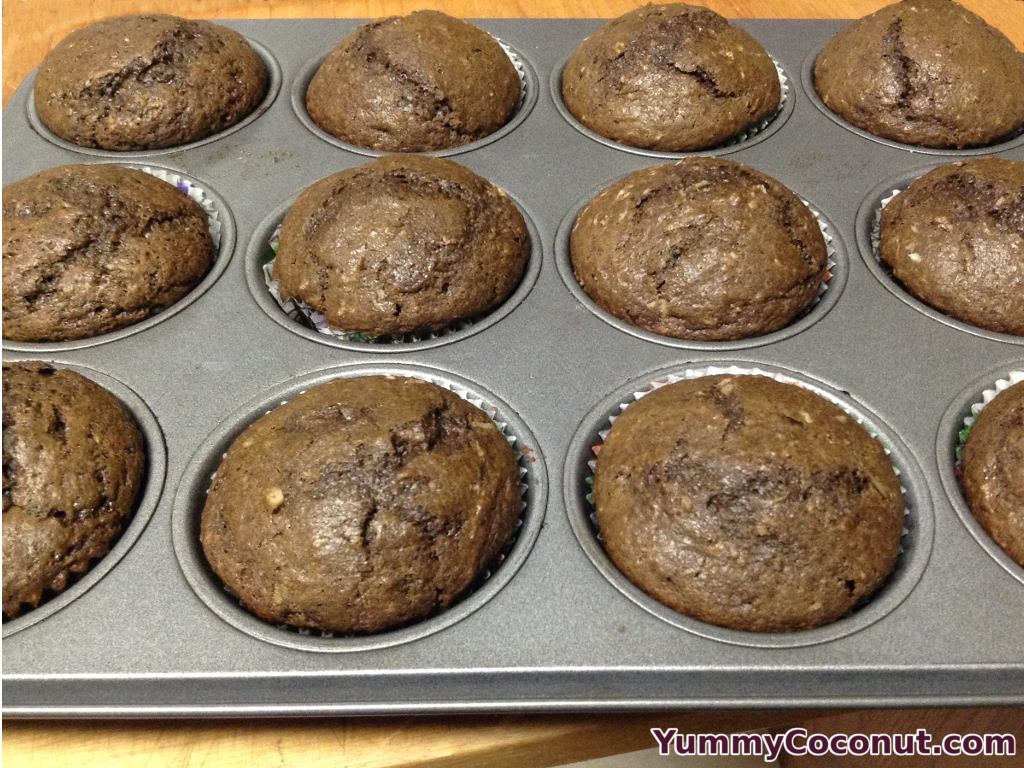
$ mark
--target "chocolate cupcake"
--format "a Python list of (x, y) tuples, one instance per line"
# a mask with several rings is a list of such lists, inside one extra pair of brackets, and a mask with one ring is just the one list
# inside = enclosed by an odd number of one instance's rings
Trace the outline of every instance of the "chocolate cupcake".
[(656, 166), (635, 173), (603, 190), (580, 214), (571, 234), (570, 251), (576, 279), (598, 306), (618, 318), (647, 331), (677, 338), (705, 341), (741, 339), (765, 334), (785, 326), (814, 300), (827, 270), (827, 249), (817, 220), (797, 196), (776, 180), (736, 162), (714, 158), (688, 158), (676, 164)]
[(44, 598), (64, 589), (73, 575), (85, 573), (96, 559), (104, 556), (130, 517), (142, 484), (145, 459), (143, 437), (133, 418), (116, 398), (100, 386), (70, 370), (57, 369), (42, 363), (3, 363), (3, 613), (15, 618), (26, 606), (36, 607)]
[(262, 61), (245, 39), (233, 30), (204, 21), (193, 21), (167, 15), (153, 14), (117, 17), (103, 20), (71, 33), (49, 53), (40, 66), (34, 86), (35, 105), (41, 121), (57, 135), (78, 145), (113, 150), (144, 150), (175, 146), (205, 138), (241, 121), (257, 107), (266, 93), (267, 75)]
[(505, 436), (484, 413), (448, 390), (419, 379), (375, 376), (339, 379), (314, 387), (256, 421), (234, 441), (216, 474), (202, 515), (201, 542), (212, 569), (257, 615), (270, 620), (327, 631), (377, 631), (424, 616), (451, 603), (498, 554), (512, 533), (521, 505), (518, 466)]
[(1024, 567), (1024, 381), (1005, 389), (983, 408), (970, 431), (963, 452), (963, 485), (969, 508), (986, 532), (1015, 562)]
[(760, 376), (718, 374), (661, 386), (628, 407), (616, 420), (597, 457), (594, 486), (597, 517), (609, 557), (630, 580), (663, 604), (703, 622), (736, 629), (761, 632), (784, 632), (813, 628), (837, 620), (879, 588), (893, 568), (898, 553), (904, 513), (900, 484), (883, 449), (849, 414), (807, 389)]
[(417, 11), (405, 17), (388, 17), (361, 26), (334, 49), (309, 83), (305, 103), (311, 119), (321, 128), (345, 142), (389, 152), (417, 152), (461, 146), (493, 133), (509, 120), (520, 96), (520, 80), (514, 65), (495, 39), (470, 23), (433, 11)]
[(72, 165), (50, 169), (11, 184), (3, 189), (3, 337), (19, 341), (56, 341), (88, 338), (136, 323), (175, 303), (199, 283), (211, 265), (213, 247), (207, 214), (200, 205), (172, 185), (142, 171), (107, 165)]
[(966, 160), (943, 166), (916, 180), (882, 209), (879, 251), (880, 258), (893, 268), (893, 274), (914, 296), (952, 317), (992, 331), (1024, 335), (1024, 163), (990, 157)]
[(520, 281), (531, 249), (524, 217), (504, 192), (459, 164), (441, 158), (392, 155), (336, 174), (312, 185), (294, 203), (284, 220), (272, 276), (279, 281), (282, 301), (298, 297), (323, 314), (331, 329), (377, 336), (427, 333), (440, 330), (457, 320), (485, 314), (501, 304)]
[(567, 108), (582, 124), (601, 135), (627, 145), (663, 151), (685, 151), (713, 147), (771, 116), (780, 106), (781, 88), (776, 66), (757, 40), (713, 11), (701, 7), (679, 4), (645, 6), (604, 24), (594, 35), (584, 41), (569, 59), (562, 76), (562, 95)]
[(814, 67), (814, 87), (828, 108), (853, 125), (882, 138), (926, 147), (963, 147), (986, 144), (1002, 139), (1024, 124), (1024, 57), (1002, 33), (952, 0), (902, 0), (850, 24), (825, 46)]

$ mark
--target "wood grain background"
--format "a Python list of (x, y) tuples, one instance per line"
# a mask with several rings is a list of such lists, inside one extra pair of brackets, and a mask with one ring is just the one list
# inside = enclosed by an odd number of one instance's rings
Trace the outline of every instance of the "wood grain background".
[[(3, 106), (7, 104), (19, 84), (53, 47), (72, 30), (103, 18), (129, 13), (158, 12), (198, 18), (371, 18), (429, 8), (461, 17), (512, 17), (545, 18), (585, 17), (608, 18), (618, 16), (642, 4), (634, 0), (231, 0), (3, 0)], [(857, 18), (889, 4), (883, 0), (706, 0), (702, 4), (730, 18)], [(1024, 2), (1020, 0), (964, 0), (960, 3), (1003, 31), (1019, 49), (1024, 49)]]

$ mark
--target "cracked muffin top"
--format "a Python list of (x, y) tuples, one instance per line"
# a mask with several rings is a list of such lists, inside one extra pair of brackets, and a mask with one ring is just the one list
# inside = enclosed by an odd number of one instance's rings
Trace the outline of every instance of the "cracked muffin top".
[(567, 108), (581, 123), (601, 135), (627, 145), (663, 151), (685, 151), (713, 147), (772, 115), (780, 107), (781, 87), (774, 63), (759, 43), (747, 33), (707, 8), (681, 4), (647, 5), (606, 23), (571, 55), (562, 75), (562, 94)]
[(983, 408), (970, 431), (963, 452), (963, 486), (970, 510), (993, 540), (1016, 562), (1024, 568), (1024, 381), (1005, 389)]
[(242, 35), (212, 23), (156, 14), (114, 17), (72, 32), (48, 54), (40, 66), (34, 85), (35, 107), (43, 123), (58, 136), (81, 146), (123, 151), (153, 149), (175, 146), (205, 138), (241, 121), (257, 107), (266, 93), (267, 75), (262, 61)]
[(213, 247), (207, 214), (200, 205), (172, 185), (142, 171), (111, 165), (71, 165), (50, 169), (11, 184), (3, 189), (2, 289), (3, 299), (3, 338), (21, 341), (57, 341), (90, 338), (140, 321), (178, 301), (199, 283), (211, 265)]
[(883, 138), (914, 145), (958, 148), (995, 142), (1024, 124), (1024, 57), (1002, 33), (952, 0), (904, 0), (851, 23), (827, 44), (814, 65), (815, 90), (831, 110), (856, 127)]
[(887, 204), (881, 215), (879, 257), (893, 268), (893, 275), (915, 296), (949, 316), (992, 331), (1024, 336), (1024, 162), (989, 157), (964, 160), (938, 168), (919, 178)]
[(687, 158), (680, 162), (641, 170), (606, 188), (580, 213), (571, 235), (570, 249), (575, 278), (598, 306), (618, 318), (652, 333), (698, 341), (733, 340), (765, 334), (785, 326), (814, 300), (827, 270), (827, 250), (817, 219), (792, 191), (773, 179), (737, 162), (713, 158)]
[(396, 336), (439, 331), (457, 320), (482, 315), (499, 306), (518, 285), (530, 254), (530, 240), (523, 215), (503, 191), (459, 164), (431, 156), (389, 155), (325, 178), (308, 188), (293, 204), (283, 223), (272, 277), (280, 282), (281, 299), (300, 298), (325, 315), (328, 325), (334, 330)]
[(129, 517), (142, 486), (145, 458), (143, 438), (134, 420), (117, 398), (81, 374), (40, 363), (3, 363), (3, 501), (2, 524), (3, 573), (2, 598), (4, 615), (11, 617), (66, 587), (70, 576), (86, 572), (97, 558), (103, 557)]
[(441, 386), (413, 378), (375, 376), (337, 379), (312, 388), (253, 423), (234, 441), (217, 471), (202, 514), (201, 542), (212, 569), (254, 612), (265, 619), (328, 631), (377, 631), (427, 615), (450, 604), (499, 553), (511, 535), (522, 506), (518, 466), (506, 438), (482, 411)]
[(702, 621), (743, 631), (780, 632), (808, 629), (837, 620), (882, 584), (895, 565), (904, 517), (904, 504), (897, 476), (882, 446), (842, 409), (805, 388), (754, 375), (705, 376), (662, 386), (633, 403), (616, 419), (597, 456), (593, 490), (598, 520), (608, 555), (630, 580), (663, 604)]
[(393, 16), (362, 25), (335, 48), (315, 74), (307, 89), (306, 104), (310, 117), (320, 128), (351, 144), (389, 152), (419, 152), (460, 146), (487, 136), (503, 126), (512, 115), (520, 94), (520, 80), (514, 65), (494, 38), (472, 24), (435, 11), (418, 11), (404, 17)]

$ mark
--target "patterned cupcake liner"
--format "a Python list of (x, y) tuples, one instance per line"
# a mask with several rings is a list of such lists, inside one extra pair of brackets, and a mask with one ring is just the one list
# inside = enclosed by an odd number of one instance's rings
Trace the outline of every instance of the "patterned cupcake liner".
[(144, 172), (172, 185), (196, 202), (200, 204), (208, 216), (210, 233), (216, 253), (215, 259), (219, 257), (220, 253), (222, 223), (220, 219), (220, 215), (212, 199), (208, 196), (203, 188), (185, 177), (163, 168), (140, 165), (135, 168)]
[[(530, 486), (527, 481), (529, 459), (519, 447), (520, 437), (510, 433), (510, 423), (501, 419), (500, 412), (492, 408), (489, 412), (485, 403), (470, 391), (445, 380), (416, 372), (410, 372), (410, 376), (424, 380), (447, 389), (484, 412), (499, 429), (512, 449), (520, 476), (520, 510), (511, 535), (498, 554), (448, 606), (436, 609), (426, 615), (374, 632), (330, 632), (263, 619), (223, 581), (214, 575), (218, 584), (243, 610), (271, 626), (299, 636), (333, 639), (359, 638), (380, 635), (424, 622), (456, 606), (482, 587), (508, 557), (518, 540), (524, 524), (524, 514), (528, 507), (526, 496)], [(217, 474), (215, 470), (210, 476), (204, 495), (208, 496), (210, 487)], [(291, 398), (279, 401), (275, 408), (289, 403)], [(221, 463), (228, 457), (226, 451), (221, 454)], [(263, 415), (268, 415), (275, 409), (267, 409)], [(295, 395), (301, 395), (309, 390), (303, 389)]]
[(1014, 385), (1024, 381), (1024, 371), (1013, 370), (1009, 372), (1007, 378), (996, 380), (992, 388), (985, 389), (982, 393), (982, 400), (971, 404), (971, 414), (963, 419), (963, 426), (957, 434), (957, 440), (955, 450), (955, 471), (958, 480), (962, 481), (962, 462), (963, 450), (970, 432), (978, 417), (987, 404), (993, 400), (997, 395)]
[[(807, 382), (779, 372), (760, 369), (755, 366), (743, 367), (733, 365), (728, 367), (710, 366), (685, 370), (680, 374), (671, 374), (650, 382), (647, 388), (634, 391), (631, 400), (617, 404), (618, 412), (607, 416), (608, 427), (598, 432), (601, 443), (590, 447), (595, 458), (587, 461), (591, 473), (583, 479), (587, 487), (584, 494), (589, 511), (587, 516), (593, 533), (603, 547), (604, 541), (597, 518), (596, 506), (592, 490), (597, 457), (616, 420), (630, 405), (659, 388), (682, 381), (718, 375), (755, 375), (767, 377), (784, 384), (796, 385), (815, 393), (842, 409), (864, 428), (864, 418), (849, 409), (848, 404), (826, 391), (812, 386)], [(845, 616), (851, 615), (869, 603), (875, 595), (884, 588), (904, 565), (903, 561), (913, 513), (906, 490), (901, 481), (900, 490), (904, 497), (904, 524), (901, 531), (901, 541), (896, 561), (890, 574), (874, 593), (861, 598)], [(878, 433), (866, 428), (870, 437), (879, 442)], [(894, 474), (900, 479), (902, 473), (899, 468), (893, 463)], [(891, 456), (890, 448), (882, 444), (886, 456)]]

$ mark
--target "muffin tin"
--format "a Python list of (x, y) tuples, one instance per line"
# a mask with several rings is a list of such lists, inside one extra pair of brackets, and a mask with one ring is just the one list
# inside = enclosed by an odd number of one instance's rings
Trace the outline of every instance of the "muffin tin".
[[(222, 244), (219, 276), (157, 322), (90, 345), (3, 343), (5, 360), (42, 359), (86, 371), (129, 402), (134, 392), (155, 416), (166, 445), (166, 483), (153, 485), (160, 452), (151, 456), (149, 491), (160, 493), (147, 526), (145, 502), (115, 551), (61, 597), (3, 626), (5, 716), (167, 716), (563, 710), (1024, 704), (1024, 582), (970, 523), (949, 466), (958, 421), (987, 386), (1024, 365), (1019, 338), (973, 332), (919, 309), (861, 253), (872, 209), (888, 184), (910, 182), (936, 154), (863, 137), (816, 109), (805, 65), (844, 24), (836, 21), (739, 20), (791, 76), (787, 105), (766, 131), (719, 152), (771, 175), (813, 203), (832, 236), (837, 267), (818, 307), (786, 332), (737, 345), (668, 343), (628, 332), (600, 316), (572, 288), (565, 245), (575, 210), (613, 180), (676, 155), (650, 156), (591, 139), (564, 117), (555, 80), (569, 53), (602, 22), (594, 20), (480, 20), (521, 58), (529, 88), (518, 122), (492, 140), (463, 148), (456, 160), (505, 189), (531, 222), (532, 254), (527, 274), (513, 298), (483, 322), (429, 341), (398, 344), (342, 343), (292, 323), (265, 292), (260, 266), (285, 202), (325, 175), (366, 162), (366, 156), (331, 144), (309, 131), (287, 97), (312, 61), (355, 28), (356, 20), (224, 21), (247, 36), (278, 70), (278, 88), (247, 125), (194, 146), (106, 157), (54, 143), (30, 120), (32, 76), (18, 90), (3, 116), (4, 185), (56, 164), (103, 161), (150, 164), (193, 178), (219, 198), (238, 236)], [(832, 626), (788, 636), (742, 637), (670, 614), (611, 571), (585, 514), (586, 451), (619, 399), (667, 374), (730, 366), (767, 370), (810, 384), (863, 418), (891, 451), (911, 503), (901, 565), (879, 595)], [(505, 560), (479, 588), (447, 611), (391, 633), (355, 638), (304, 636), (249, 616), (206, 575), (194, 535), (205, 483), (231, 436), (257, 414), (315, 382), (359, 371), (429, 377), (472, 392), (519, 436), (529, 485), (522, 527)], [(1024, 135), (985, 151), (1024, 161)]]

